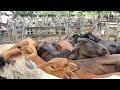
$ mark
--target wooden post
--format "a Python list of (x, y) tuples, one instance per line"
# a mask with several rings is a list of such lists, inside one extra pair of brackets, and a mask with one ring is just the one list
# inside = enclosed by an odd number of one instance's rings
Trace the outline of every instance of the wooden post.
[(65, 33), (68, 34), (69, 34), (69, 30), (68, 23), (66, 23), (65, 26)]
[(61, 40), (61, 27), (59, 30), (59, 40)]
[(22, 32), (22, 39), (24, 39), (26, 33), (25, 32), (25, 26), (26, 26), (24, 21)]
[(82, 21), (80, 21), (81, 31), (82, 33), (84, 31), (85, 27), (84, 26), (84, 22)]
[[(117, 26), (117, 33), (119, 30), (118, 31), (119, 26), (118, 18), (115, 13), (116, 20)], [(117, 38), (117, 42), (118, 40), (118, 36), (116, 36)]]
[(119, 14), (116, 18), (118, 19), (116, 19), (117, 23), (117, 33), (118, 31), (117, 40), (119, 43), (120, 34), (120, 30), (119, 17), (120, 17)]

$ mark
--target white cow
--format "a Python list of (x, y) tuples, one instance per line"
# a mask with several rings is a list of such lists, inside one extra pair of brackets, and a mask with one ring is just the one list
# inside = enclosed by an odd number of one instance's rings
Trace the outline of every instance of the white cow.
[(5, 51), (14, 46), (14, 44), (2, 44), (4, 45), (0, 45), (0, 55)]
[[(7, 64), (1, 69), (0, 70), (0, 76), (5, 77), (8, 79), (62, 79), (53, 75), (51, 75), (45, 72), (41, 69), (38, 69), (36, 65), (36, 64), (29, 60), (28, 60), (24, 57), (20, 58), (19, 57), (19, 61), (18, 59), (17, 61), (13, 63)], [(28, 68), (27, 64), (26, 63), (27, 61), (28, 65), (32, 66), (34, 68), (32, 69)]]

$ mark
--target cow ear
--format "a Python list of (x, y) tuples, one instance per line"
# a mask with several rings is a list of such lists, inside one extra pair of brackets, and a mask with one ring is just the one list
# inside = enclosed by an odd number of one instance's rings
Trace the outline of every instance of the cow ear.
[(88, 34), (93, 34), (92, 30), (91, 32), (88, 32)]
[(48, 42), (46, 41), (44, 41), (44, 44), (48, 44)]
[(77, 50), (78, 46), (71, 51), (74, 52)]
[(58, 43), (57, 48), (59, 50), (63, 49), (62, 48)]
[(21, 42), (21, 45), (28, 45), (30, 43), (27, 41), (23, 41), (25, 42)]
[(32, 44), (36, 47), (38, 46), (38, 42), (34, 42), (36, 43)]
[(93, 33), (91, 32), (89, 32), (88, 37), (89, 39), (94, 40), (96, 40), (92, 37), (94, 37)]

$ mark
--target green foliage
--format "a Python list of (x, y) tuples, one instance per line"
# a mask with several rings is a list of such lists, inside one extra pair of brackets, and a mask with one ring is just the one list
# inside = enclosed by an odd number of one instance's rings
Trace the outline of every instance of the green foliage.
[(101, 14), (102, 15), (106, 15), (110, 13), (110, 11), (86, 11), (82, 13), (85, 15), (97, 15)]
[(33, 11), (16, 11), (16, 15), (26, 16), (30, 15), (28, 16), (31, 16), (33, 15)]
[[(16, 11), (16, 15), (26, 16), (30, 15), (28, 16), (42, 15), (46, 16), (50, 15), (63, 16), (70, 16), (68, 15), (73, 16), (77, 15), (75, 16), (88, 15), (99, 15), (97, 14), (106, 15), (108, 14), (112, 11)], [(116, 11), (116, 12), (120, 12), (120, 11)]]
[(69, 12), (68, 14), (68, 11), (39, 11), (35, 14), (38, 15), (47, 15), (45, 16), (50, 15), (64, 16), (68, 16)]

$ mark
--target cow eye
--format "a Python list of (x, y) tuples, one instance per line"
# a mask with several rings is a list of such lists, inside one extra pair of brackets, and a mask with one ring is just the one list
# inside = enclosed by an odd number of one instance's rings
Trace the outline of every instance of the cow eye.
[(52, 65), (51, 68), (55, 69), (54, 65), (53, 67)]
[(17, 46), (17, 48), (21, 49), (21, 46)]

